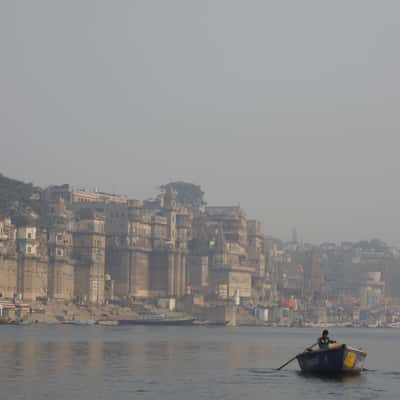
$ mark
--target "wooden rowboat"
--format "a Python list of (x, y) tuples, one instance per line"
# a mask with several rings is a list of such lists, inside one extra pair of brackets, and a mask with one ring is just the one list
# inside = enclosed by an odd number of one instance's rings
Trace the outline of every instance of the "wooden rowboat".
[(364, 368), (364, 364), (367, 354), (361, 350), (350, 347), (345, 344), (341, 345), (334, 345), (327, 349), (309, 350), (299, 354), (296, 357), (302, 371), (306, 373), (322, 375), (330, 375), (335, 376), (345, 374), (359, 374)]

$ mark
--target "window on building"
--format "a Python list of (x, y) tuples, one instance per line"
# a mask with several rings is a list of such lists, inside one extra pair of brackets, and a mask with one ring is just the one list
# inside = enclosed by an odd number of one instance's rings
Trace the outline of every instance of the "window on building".
[(32, 233), (29, 232), (27, 235), (27, 238), (30, 239), (32, 238)]
[(27, 249), (27, 253), (31, 253), (32, 250), (30, 246), (28, 246)]

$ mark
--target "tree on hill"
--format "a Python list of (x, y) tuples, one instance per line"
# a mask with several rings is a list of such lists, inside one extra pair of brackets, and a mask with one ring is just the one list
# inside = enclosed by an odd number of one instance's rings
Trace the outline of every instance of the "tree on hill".
[(204, 193), (199, 185), (194, 184), (182, 181), (177, 181), (175, 182), (171, 182), (165, 185), (160, 186), (160, 190), (167, 190), (171, 189), (175, 191), (177, 195), (177, 202), (181, 205), (185, 207), (194, 208), (199, 208), (207, 204), (204, 200)]
[(3, 210), (12, 207), (17, 203), (21, 205), (29, 205), (31, 201), (31, 197), (34, 192), (34, 186), (30, 183), (26, 183), (6, 177), (0, 173), (0, 210)]
[(33, 183), (27, 183), (6, 177), (0, 173), (0, 215), (7, 215), (11, 217), (14, 223), (18, 226), (31, 223), (36, 220), (39, 212), (39, 203), (34, 195), (37, 195), (41, 188), (34, 187)]

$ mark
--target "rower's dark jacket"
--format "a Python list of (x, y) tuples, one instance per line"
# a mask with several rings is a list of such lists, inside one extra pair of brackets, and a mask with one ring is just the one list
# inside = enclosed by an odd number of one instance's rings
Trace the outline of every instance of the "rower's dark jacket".
[(329, 348), (329, 344), (333, 343), (337, 343), (335, 341), (329, 340), (331, 339), (327, 336), (321, 336), (318, 340), (318, 344), (320, 349), (324, 349)]

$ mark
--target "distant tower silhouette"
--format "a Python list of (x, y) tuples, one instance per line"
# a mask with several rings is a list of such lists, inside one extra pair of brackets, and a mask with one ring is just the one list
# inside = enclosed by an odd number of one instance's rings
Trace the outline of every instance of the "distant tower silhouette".
[(298, 237), (296, 228), (293, 228), (292, 233), (292, 243), (296, 243), (294, 244), (298, 243)]

